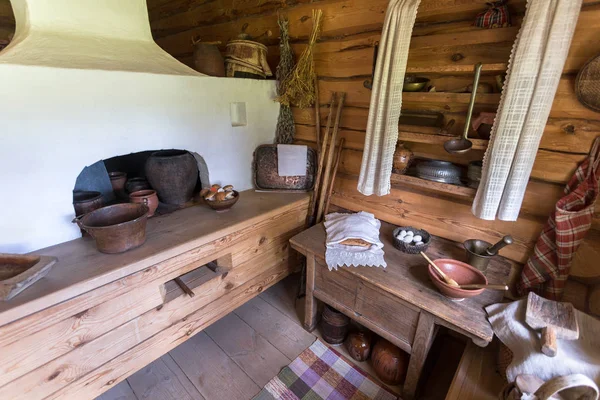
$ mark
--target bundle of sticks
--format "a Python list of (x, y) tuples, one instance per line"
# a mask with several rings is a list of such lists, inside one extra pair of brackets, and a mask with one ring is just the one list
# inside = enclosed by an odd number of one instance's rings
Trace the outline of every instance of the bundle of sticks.
[[(340, 141), (336, 152), (336, 144), (341, 116), (345, 100), (346, 93), (339, 93), (333, 92), (331, 99), (324, 137), (320, 138), (320, 120), (317, 120), (317, 143), (320, 145), (319, 158), (315, 183), (315, 187), (311, 201), (311, 205), (308, 217), (308, 225), (310, 226), (322, 222), (323, 217), (328, 213), (336, 175), (340, 160), (345, 140), (343, 137)], [(318, 111), (319, 105), (318, 98), (315, 104), (316, 111), (315, 113), (316, 119), (321, 118)], [(332, 133), (330, 134), (334, 109), (336, 109), (335, 120)]]

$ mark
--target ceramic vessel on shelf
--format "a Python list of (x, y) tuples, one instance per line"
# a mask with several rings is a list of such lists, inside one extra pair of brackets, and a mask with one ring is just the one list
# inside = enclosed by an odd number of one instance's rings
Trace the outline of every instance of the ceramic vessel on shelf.
[(109, 172), (109, 176), (113, 190), (113, 191), (118, 198), (122, 198), (126, 197), (125, 194), (125, 186), (127, 179), (127, 174), (123, 172)]
[(159, 202), (156, 191), (152, 190), (141, 190), (131, 193), (129, 196), (130, 202), (133, 203), (143, 204), (147, 206), (149, 210), (148, 217), (152, 217), (155, 213), (156, 209), (158, 208)]
[(394, 153), (393, 160), (393, 172), (399, 174), (404, 174), (408, 169), (414, 153), (410, 150), (405, 148), (403, 142), (398, 142)]
[(350, 320), (347, 316), (325, 304), (325, 306), (322, 314), (321, 327), (321, 332), (324, 340), (330, 344), (340, 344), (344, 342), (348, 331)]
[(146, 162), (145, 168), (147, 179), (156, 192), (160, 201), (167, 204), (182, 205), (191, 199), (198, 179), (198, 169), (196, 160), (192, 154), (184, 150), (165, 150), (152, 153)]
[(125, 187), (125, 188), (128, 193), (132, 193), (137, 191), (146, 190), (152, 189), (150, 185), (146, 179), (141, 177), (135, 177), (127, 180)]
[(391, 385), (399, 385), (403, 383), (405, 379), (408, 366), (409, 357), (410, 356), (399, 348), (381, 337), (374, 345), (371, 357), (372, 366), (378, 378), (385, 383)]
[(349, 354), (354, 360), (361, 361), (365, 361), (369, 356), (371, 351), (372, 343), (372, 336), (371, 332), (365, 331), (356, 331), (349, 333), (344, 343), (347, 350)]
[(100, 192), (92, 191), (73, 191), (73, 205), (76, 217), (85, 214), (86, 214), (102, 207), (103, 205), (103, 200), (102, 196)]
[(192, 43), (194, 46), (194, 51), (193, 55), (194, 59), (194, 69), (201, 73), (211, 76), (221, 77), (225, 77), (225, 62), (223, 57), (217, 46), (221, 42), (203, 42), (199, 40), (193, 40)]
[[(451, 259), (439, 259), (434, 261), (437, 267), (443, 271), (448, 276), (454, 280), (460, 285), (475, 284), (488, 284), (488, 281), (481, 271), (466, 263)], [(448, 298), (459, 300), (476, 296), (482, 293), (485, 289), (462, 289), (451, 286), (444, 282), (434, 270), (432, 266), (428, 264), (428, 271), (430, 279), (440, 292)]]

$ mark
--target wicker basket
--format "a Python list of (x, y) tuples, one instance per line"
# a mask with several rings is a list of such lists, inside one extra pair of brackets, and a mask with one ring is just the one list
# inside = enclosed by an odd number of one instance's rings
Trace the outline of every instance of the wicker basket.
[[(415, 228), (410, 226), (408, 227), (399, 227), (393, 230), (393, 243), (394, 247), (401, 251), (405, 253), (412, 254), (418, 254), (423, 251), (426, 251), (429, 246), (431, 242), (431, 235), (427, 231)], [(422, 236), (423, 244), (421, 245), (408, 244), (397, 238), (397, 235), (403, 230), (408, 231), (408, 230), (412, 231), (416, 235)]]

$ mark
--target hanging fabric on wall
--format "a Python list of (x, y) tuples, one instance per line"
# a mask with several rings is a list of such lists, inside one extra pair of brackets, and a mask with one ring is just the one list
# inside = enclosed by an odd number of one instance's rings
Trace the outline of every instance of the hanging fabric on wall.
[(364, 150), (358, 186), (358, 191), (365, 195), (375, 194), (380, 196), (389, 194), (393, 157), (398, 137), (398, 126), (402, 102), (402, 91), (406, 69), (409, 47), (418, 7), (421, 0), (391, 0), (386, 12), (372, 87), (372, 91)]
[(599, 196), (600, 162), (600, 136), (594, 142), (590, 155), (581, 163), (565, 189), (565, 194), (557, 203), (554, 211), (550, 217), (535, 246), (534, 251), (524, 268), (517, 286), (518, 292), (523, 295), (530, 290), (534, 290), (546, 298), (558, 300), (562, 295), (567, 280), (569, 276), (571, 264), (575, 254), (592, 225), (592, 221), (594, 216), (595, 204)]
[(494, 220), (497, 216), (500, 220), (513, 221), (517, 219), (539, 145), (562, 73), (583, 0), (529, 0), (523, 23), (513, 47), (506, 80), (488, 148), (484, 160), (481, 182), (472, 209), (475, 216), (486, 220)]

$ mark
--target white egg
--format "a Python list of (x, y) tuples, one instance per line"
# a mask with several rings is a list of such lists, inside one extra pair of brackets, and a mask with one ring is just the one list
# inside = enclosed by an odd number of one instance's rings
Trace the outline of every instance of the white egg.
[(413, 238), (414, 241), (417, 242), (422, 242), (422, 236), (420, 235), (415, 235)]
[(423, 245), (423, 242), (421, 241), (413, 243), (418, 246), (419, 245)]
[(411, 231), (407, 231), (407, 235), (414, 236), (414, 233)]
[(403, 240), (403, 242), (407, 243), (407, 244), (412, 242), (412, 237), (407, 237), (409, 236), (405, 237), (401, 240)]
[(404, 230), (402, 230), (399, 235), (403, 237), (404, 236), (406, 236), (407, 232)]

